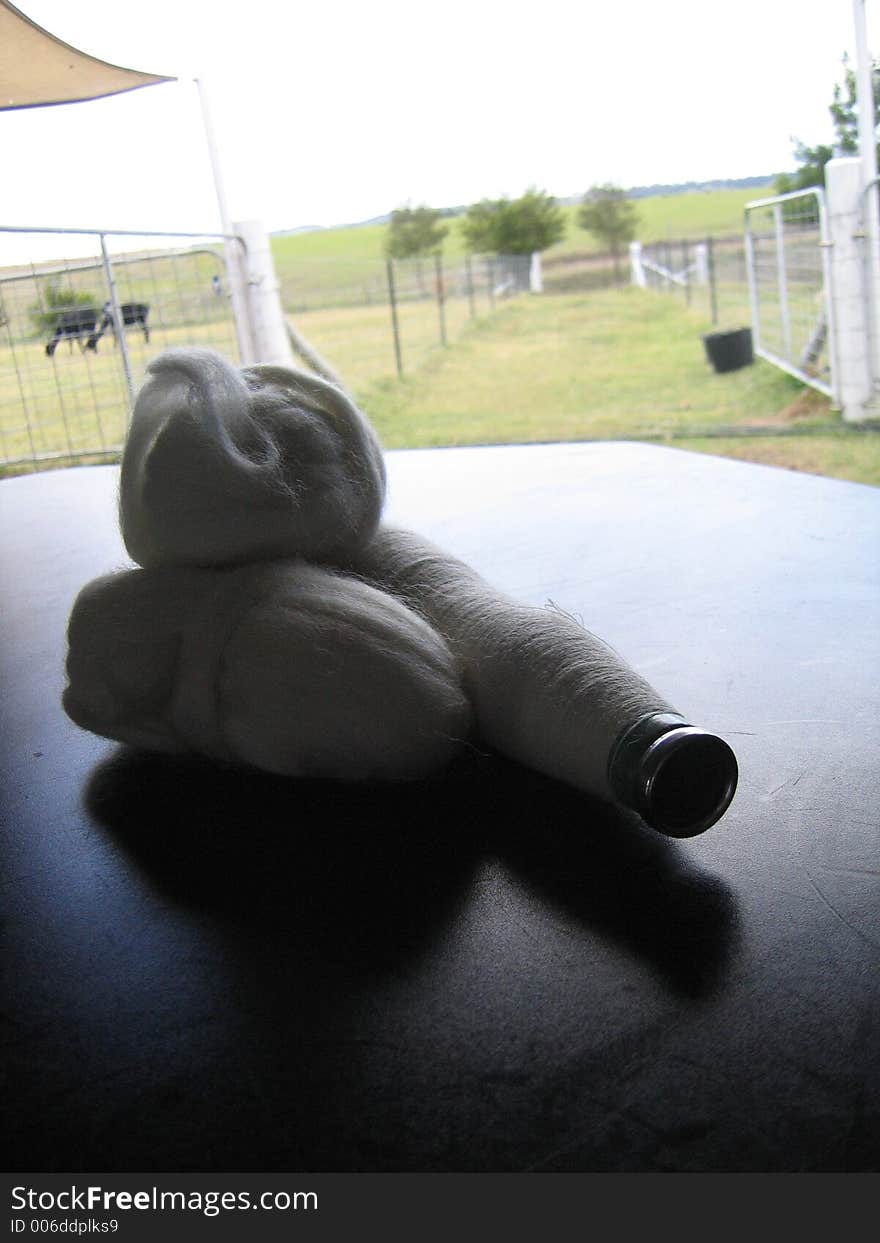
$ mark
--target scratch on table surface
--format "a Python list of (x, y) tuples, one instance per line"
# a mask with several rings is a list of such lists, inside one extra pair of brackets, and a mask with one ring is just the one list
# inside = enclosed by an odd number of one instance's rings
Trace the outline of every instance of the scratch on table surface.
[(880, 948), (880, 944), (845, 917), (826, 896), (809, 871), (805, 868), (804, 870), (808, 880), (819, 898), (837, 919), (865, 943), (875, 948)]
[(794, 778), (788, 778), (765, 794), (761, 796), (762, 802), (770, 802), (779, 792), (787, 787), (793, 788), (808, 774), (801, 772)]

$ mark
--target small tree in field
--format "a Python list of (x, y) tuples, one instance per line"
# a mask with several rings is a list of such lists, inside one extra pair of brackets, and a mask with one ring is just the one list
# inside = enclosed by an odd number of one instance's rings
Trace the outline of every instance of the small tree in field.
[(614, 262), (615, 278), (619, 282), (621, 278), (620, 257), (624, 249), (635, 237), (638, 224), (638, 212), (622, 188), (609, 184), (592, 187), (585, 195), (577, 214), (577, 225), (594, 235), (610, 251)]
[(64, 287), (56, 280), (50, 280), (43, 289), (41, 300), (28, 306), (28, 314), (37, 329), (42, 332), (51, 332), (55, 330), (60, 314), (64, 311), (80, 307), (98, 310), (96, 300), (92, 294), (79, 292)]
[(441, 223), (442, 217), (440, 211), (424, 206), (413, 208), (407, 207), (393, 210), (385, 243), (385, 251), (388, 258), (403, 259), (438, 253), (448, 232), (448, 226)]
[(503, 197), (496, 200), (484, 200), (469, 208), (462, 223), (462, 232), (468, 249), (473, 253), (528, 254), (545, 250), (563, 237), (565, 232), (565, 218), (555, 199), (531, 186), (521, 198), (513, 200)]

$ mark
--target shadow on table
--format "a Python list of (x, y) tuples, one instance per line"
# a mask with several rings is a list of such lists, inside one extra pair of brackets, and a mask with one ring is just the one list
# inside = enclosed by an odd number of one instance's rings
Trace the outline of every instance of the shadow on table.
[(680, 846), (649, 829), (635, 818), (501, 758), (472, 750), (437, 778), (416, 782), (347, 785), (328, 781), (296, 781), (196, 760), (144, 754), (122, 748), (95, 770), (87, 788), (86, 804), (167, 897), (221, 919), (294, 937), (302, 960), (321, 972), (328, 964), (361, 972), (403, 962), (422, 953), (468, 900), (475, 869), (487, 855), (500, 857), (547, 905), (618, 941), (628, 952), (648, 962), (674, 991), (698, 997), (719, 985), (737, 938), (736, 903), (723, 882), (695, 868)]

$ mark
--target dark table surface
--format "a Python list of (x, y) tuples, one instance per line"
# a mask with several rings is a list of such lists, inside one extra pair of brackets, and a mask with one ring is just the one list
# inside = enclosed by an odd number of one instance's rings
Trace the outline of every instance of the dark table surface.
[(880, 1165), (880, 874), (878, 732), (880, 490), (656, 447), (610, 443), (389, 453), (390, 519), (419, 529), (527, 603), (554, 602), (606, 638), (692, 721), (726, 736), (740, 758), (740, 789), (727, 815), (703, 836), (677, 843), (584, 796), (490, 755), (472, 752), (441, 778), (411, 786), (344, 789), (132, 753), (77, 729), (61, 711), (66, 618), (75, 593), (89, 578), (127, 562), (115, 527), (115, 468), (83, 468), (1, 481), (5, 1002), (2, 1017), (10, 1071), (5, 1112), (14, 1170), (45, 1171), (735, 1171), (876, 1170)]

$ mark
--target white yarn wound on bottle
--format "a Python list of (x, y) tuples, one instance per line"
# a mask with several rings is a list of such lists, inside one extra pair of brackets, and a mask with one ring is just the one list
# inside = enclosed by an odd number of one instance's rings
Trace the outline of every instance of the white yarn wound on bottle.
[(82, 590), (73, 607), (68, 630), (68, 684), (63, 696), (64, 709), (78, 725), (100, 735), (150, 750), (197, 753), (292, 777), (399, 780), (423, 777), (447, 764), (471, 731), (471, 711), (452, 652), (433, 628), (394, 597), (356, 579), (305, 562), (278, 562), (231, 569), (165, 568), (127, 571), (95, 580)]
[(401, 599), (427, 619), (447, 641), (461, 665), (465, 689), (471, 701), (480, 737), (494, 749), (536, 770), (606, 799), (615, 799), (607, 778), (609, 756), (619, 733), (646, 714), (673, 711), (664, 699), (607, 644), (560, 611), (521, 604), (491, 587), (473, 569), (413, 532), (382, 526), (371, 542), (346, 561), (346, 569)]
[(370, 423), (340, 388), (306, 372), (267, 363), (239, 369), (212, 350), (191, 348), (165, 351), (148, 366), (147, 378), (136, 401), (122, 459), (119, 510), (122, 535), (130, 555), (141, 566), (182, 565), (214, 566), (297, 556), (320, 561), (339, 556), (370, 538), (379, 523), (385, 492), (385, 468), (380, 443)]

